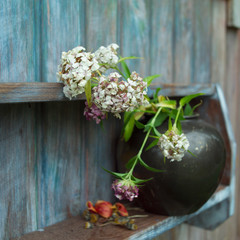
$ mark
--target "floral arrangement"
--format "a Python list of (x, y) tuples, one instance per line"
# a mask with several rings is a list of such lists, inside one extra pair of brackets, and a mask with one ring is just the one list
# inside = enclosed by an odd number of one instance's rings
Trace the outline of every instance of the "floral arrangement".
[[(142, 78), (135, 72), (130, 72), (125, 60), (137, 59), (137, 57), (120, 57), (117, 53), (119, 46), (113, 43), (106, 47), (101, 46), (95, 53), (85, 51), (85, 48), (79, 46), (67, 52), (62, 52), (61, 62), (57, 73), (59, 81), (64, 83), (63, 92), (70, 100), (80, 94), (85, 93), (87, 99), (84, 114), (87, 120), (94, 120), (98, 125), (111, 113), (117, 118), (121, 119), (121, 113), (124, 113), (124, 123), (122, 135), (125, 141), (129, 140), (135, 127), (142, 129), (146, 135), (138, 154), (129, 160), (126, 167), (129, 170), (125, 173), (112, 172), (105, 169), (109, 173), (113, 174), (116, 178), (112, 185), (116, 197), (121, 200), (124, 199), (131, 201), (139, 195), (139, 187), (145, 182), (152, 179), (139, 179), (134, 176), (134, 169), (137, 164), (140, 164), (150, 171), (157, 172), (163, 171), (150, 167), (141, 157), (143, 150), (148, 150), (157, 145), (164, 155), (164, 161), (181, 161), (186, 151), (189, 151), (189, 142), (181, 129), (181, 120), (184, 120), (184, 115), (191, 115), (195, 109), (199, 104), (191, 108), (189, 103), (193, 98), (198, 97), (201, 93), (187, 96), (180, 99), (179, 103), (166, 97), (159, 95), (160, 89), (157, 88), (151, 99), (147, 95), (147, 90), (153, 80), (161, 75), (155, 75)], [(160, 133), (157, 129), (168, 118), (168, 130), (164, 133)], [(141, 117), (147, 113), (150, 117), (149, 121), (144, 125), (141, 121)], [(149, 146), (145, 147), (148, 138), (154, 139)]]

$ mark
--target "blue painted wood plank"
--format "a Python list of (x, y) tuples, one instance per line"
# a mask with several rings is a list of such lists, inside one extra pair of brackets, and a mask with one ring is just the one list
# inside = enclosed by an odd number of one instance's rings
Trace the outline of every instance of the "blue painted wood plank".
[(174, 8), (174, 54), (173, 52), (174, 66), (173, 73), (174, 77), (173, 82), (181, 84), (189, 84), (193, 78), (194, 74), (193, 70), (194, 59), (193, 55), (194, 51), (193, 26), (194, 25), (193, 18), (194, 0), (183, 0), (181, 1), (175, 1)]
[[(104, 122), (104, 131), (100, 131), (99, 127), (93, 122), (85, 122), (84, 120), (83, 134), (86, 138), (86, 141), (83, 140), (82, 144), (82, 148), (84, 152), (81, 156), (82, 161), (80, 167), (82, 172), (81, 189), (83, 189), (81, 196), (81, 209), (85, 209), (85, 202), (88, 200), (95, 201), (100, 198), (103, 198), (104, 200), (113, 201), (113, 192), (110, 190), (112, 181), (112, 176), (102, 170), (102, 166), (110, 170), (115, 170), (114, 159), (111, 148), (114, 146), (109, 142), (114, 142), (113, 136), (118, 124), (120, 125), (120, 121), (115, 120), (109, 125)], [(118, 5), (118, 1), (106, 0), (90, 0), (86, 2), (86, 26), (85, 24), (86, 32), (86, 47), (88, 51), (96, 51), (101, 46), (107, 46), (112, 43), (116, 43), (119, 44), (117, 29)], [(99, 142), (100, 138), (102, 142)]]
[[(144, 77), (151, 73), (149, 68), (151, 61), (149, 36), (150, 32), (150, 28), (149, 9), (151, 5), (145, 0), (136, 0), (128, 1), (122, 0), (124, 1), (120, 1), (119, 12), (119, 21), (121, 44), (121, 56), (133, 56), (142, 57), (144, 60), (136, 60), (128, 61), (131, 73), (133, 71), (139, 72), (142, 77)], [(152, 50), (155, 47), (151, 46)]]
[(86, 23), (85, 27), (86, 35), (86, 43), (85, 47), (86, 47), (88, 51), (92, 51), (93, 52), (97, 50), (101, 46), (106, 46), (112, 43), (116, 43), (119, 44), (119, 39), (117, 39), (117, 27), (118, 5), (118, 1), (106, 0), (87, 0), (86, 3)]
[(66, 102), (64, 103), (46, 103), (38, 105), (37, 124), (38, 127), (36, 135), (38, 152), (36, 158), (37, 163), (36, 168), (38, 180), (37, 182), (38, 198), (38, 227), (41, 228), (65, 219), (69, 213), (75, 215), (85, 208), (85, 204), (87, 200), (95, 201), (99, 199), (111, 200), (113, 195), (110, 189), (111, 187), (112, 177), (101, 168), (110, 168), (114, 166), (114, 153), (113, 149), (115, 144), (116, 135), (120, 134), (116, 123), (117, 119), (111, 119), (103, 124), (105, 130), (103, 131), (100, 126), (93, 122), (88, 122), (83, 115), (84, 102)]
[(68, 1), (60, 0), (52, 1), (46, 0), (41, 1), (42, 7), (42, 14), (41, 37), (41, 81), (52, 82), (56, 82), (56, 75), (57, 67), (60, 63), (61, 54), (63, 51), (67, 51), (79, 45), (85, 45), (85, 1), (81, 0), (74, 0)]
[(240, 28), (240, 0), (229, 0), (228, 3), (228, 25), (232, 27), (239, 28)]
[(193, 82), (204, 83), (209, 83), (211, 80), (211, 37), (212, 29), (211, 25), (212, 21), (212, 1), (204, 0), (200, 1), (196, 0), (194, 2), (194, 65), (192, 66), (194, 73), (194, 77)]
[(35, 163), (34, 159), (36, 151), (35, 145), (34, 130), (35, 129), (34, 118), (35, 108), (26, 104), (16, 105), (0, 105), (0, 141), (1, 145), (0, 152), (0, 209), (1, 213), (0, 222), (0, 239), (5, 240), (18, 236), (21, 234), (35, 230), (37, 226), (36, 217), (36, 196), (34, 164)]
[(227, 32), (226, 25), (227, 20), (226, 11), (226, 4), (228, 4), (224, 1), (213, 0), (212, 3), (212, 21), (211, 42), (212, 40), (211, 47), (211, 82), (216, 82), (220, 83), (220, 84), (223, 88), (226, 76), (225, 74), (226, 72), (226, 30)]
[(167, 83), (173, 83), (173, 14), (174, 4), (173, 6), (174, 0), (160, 0), (162, 1), (154, 0), (151, 3), (151, 9), (150, 14), (151, 18), (150, 53), (151, 65), (150, 63), (151, 74), (161, 74), (161, 77), (154, 82)]
[(38, 26), (36, 26), (37, 20), (38, 22), (40, 12), (38, 8), (38, 3), (35, 1), (21, 1), (11, 0), (9, 1), (1, 1), (0, 6), (0, 20), (1, 24), (0, 43), (0, 82), (28, 82), (34, 79), (38, 82), (39, 76), (38, 66), (39, 52), (39, 40), (35, 34), (37, 30)]

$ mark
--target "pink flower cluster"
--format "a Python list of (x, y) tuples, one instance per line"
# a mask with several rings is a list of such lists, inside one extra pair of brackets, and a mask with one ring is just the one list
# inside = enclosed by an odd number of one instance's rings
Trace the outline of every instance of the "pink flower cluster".
[(115, 191), (115, 195), (119, 200), (128, 199), (129, 201), (133, 201), (133, 199), (138, 197), (138, 194), (139, 190), (137, 186), (132, 182), (130, 183), (126, 180), (115, 180), (112, 185), (112, 189)]
[(86, 100), (85, 104), (84, 115), (85, 116), (87, 120), (95, 120), (98, 125), (101, 121), (102, 120), (106, 118), (105, 112), (104, 114), (93, 102), (91, 107), (88, 106), (88, 102)]

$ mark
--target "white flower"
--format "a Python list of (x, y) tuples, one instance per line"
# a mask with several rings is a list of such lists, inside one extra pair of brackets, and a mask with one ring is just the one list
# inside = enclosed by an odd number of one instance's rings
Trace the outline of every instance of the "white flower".
[(180, 135), (179, 135), (173, 131), (171, 131), (164, 134), (159, 138), (159, 140), (158, 145), (164, 156), (172, 161), (176, 160), (177, 161), (181, 161), (184, 156), (185, 151), (187, 151), (189, 146), (189, 142), (187, 138), (183, 133)]
[(106, 47), (102, 46), (94, 53), (95, 57), (96, 58), (98, 62), (101, 66), (99, 70), (99, 71), (104, 72), (108, 69), (112, 67), (115, 67), (118, 62), (117, 51), (116, 51), (119, 47), (117, 44), (113, 43)]
[[(99, 82), (98, 86), (93, 88), (93, 101), (99, 109), (105, 112), (109, 112), (113, 113), (115, 117), (120, 118), (120, 114), (119, 113), (127, 111), (132, 111), (137, 108), (141, 105), (145, 105), (149, 102), (143, 97), (146, 93), (145, 89), (147, 85), (136, 73), (132, 73), (135, 78), (135, 80), (132, 79), (132, 74), (127, 81), (120, 81), (121, 75), (115, 72), (106, 76), (102, 75)], [(138, 93), (140, 88), (141, 94)]]
[(61, 63), (59, 66), (59, 70), (57, 74), (60, 79), (58, 80), (63, 82), (65, 86), (63, 90), (66, 97), (71, 98), (80, 94), (85, 91), (85, 86), (91, 78), (100, 67), (97, 61), (92, 53), (88, 52), (84, 52), (85, 48), (78, 46), (67, 52), (62, 53)]

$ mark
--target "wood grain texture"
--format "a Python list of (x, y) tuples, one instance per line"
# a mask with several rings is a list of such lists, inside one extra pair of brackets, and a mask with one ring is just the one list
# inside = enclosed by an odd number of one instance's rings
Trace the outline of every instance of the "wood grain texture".
[(228, 26), (234, 27), (236, 28), (240, 28), (240, 0), (229, 0), (228, 3)]
[[(62, 50), (66, 51), (80, 44), (93, 51), (100, 46), (115, 41), (119, 44), (124, 55), (144, 56), (145, 60), (134, 60), (131, 68), (144, 74), (162, 74), (154, 83), (206, 83), (215, 82), (223, 85), (238, 144), (240, 144), (238, 126), (240, 119), (239, 110), (240, 62), (239, 58), (240, 38), (237, 29), (226, 29), (224, 25), (226, 2), (222, 0), (207, 1), (187, 0), (144, 0), (134, 1), (121, 0), (117, 1), (91, 0), (23, 1), (12, 0), (0, 2), (0, 17), (2, 29), (0, 35), (0, 82), (56, 82), (55, 74)], [(7, 240), (12, 237), (34, 230), (63, 219), (70, 213), (75, 214), (85, 207), (85, 200), (112, 199), (112, 194), (109, 189), (112, 179), (108, 174), (99, 171), (102, 165), (109, 169), (113, 169), (114, 141), (119, 132), (120, 123), (113, 118), (104, 123), (105, 133), (94, 123), (87, 122), (82, 116), (83, 102), (66, 102), (61, 103), (0, 104), (0, 163), (0, 193), (0, 239)], [(213, 232), (208, 232), (183, 224), (162, 235), (158, 239), (180, 240), (187, 239), (235, 240), (240, 234), (239, 206), (236, 207), (237, 214)], [(16, 103), (27, 90), (24, 101), (31, 101), (38, 96), (34, 101), (56, 100), (51, 94), (52, 90), (59, 92), (58, 100), (64, 96), (55, 83), (48, 83), (53, 85), (50, 90), (48, 85), (43, 95), (36, 91), (29, 97), (29, 91), (33, 91), (30, 85), (17, 85), (26, 90), (14, 93)], [(6, 97), (13, 85), (5, 89), (0, 85), (0, 98)], [(237, 184), (237, 202), (239, 202), (239, 184)], [(239, 169), (239, 157), (236, 168)], [(239, 172), (236, 180), (239, 182)]]
[(194, 37), (193, 39), (194, 31), (194, 23), (193, 18), (194, 0), (184, 0), (182, 1), (175, 1), (174, 8), (174, 54), (173, 52), (174, 58), (174, 66), (173, 73), (174, 77), (173, 81), (176, 83), (182, 83), (188, 84), (193, 81), (194, 75), (194, 70), (193, 66), (194, 62)]
[[(228, 29), (227, 34), (227, 43), (226, 66), (226, 79), (229, 79), (225, 83), (225, 93), (228, 104), (230, 115), (231, 120), (233, 125), (235, 135), (237, 143), (237, 147), (240, 143), (239, 127), (240, 115), (239, 106), (240, 102), (239, 98), (240, 90), (240, 71), (239, 67), (240, 63), (240, 31), (236, 29)], [(240, 232), (239, 228), (240, 224), (240, 217), (239, 219), (240, 208), (239, 204), (240, 198), (240, 183), (239, 185), (240, 176), (237, 170), (240, 166), (239, 167), (240, 162), (239, 153), (239, 146), (237, 149), (236, 170), (235, 171), (236, 177), (236, 188), (235, 203), (236, 201), (235, 211), (236, 213), (233, 219), (228, 223), (228, 227), (232, 230), (231, 236), (238, 235), (236, 236), (240, 237)]]
[(86, 35), (85, 34), (86, 40), (86, 46), (89, 51), (95, 51), (101, 46), (106, 46), (112, 43), (117, 43), (119, 46), (119, 40), (117, 34), (117, 28), (118, 6), (118, 1), (106, 0), (101, 0), (97, 1), (93, 0), (87, 0), (86, 3), (86, 23), (85, 27)]
[(173, 24), (174, 4), (174, 0), (160, 0), (162, 1), (155, 0), (151, 0), (151, 9), (150, 13), (151, 19), (150, 48), (150, 53), (151, 63), (150, 67), (151, 71), (151, 74), (161, 74), (160, 79), (154, 81), (156, 82), (167, 83), (173, 83), (173, 60), (174, 62), (173, 55)]
[(39, 73), (38, 68), (39, 50), (38, 52), (39, 41), (38, 37), (35, 33), (38, 27), (37, 23), (40, 16), (40, 12), (36, 1), (21, 1), (11, 0), (9, 1), (2, 1), (0, 4), (0, 20), (1, 24), (0, 45), (0, 82), (28, 82), (34, 79), (38, 82)]
[(0, 221), (0, 239), (5, 240), (36, 229), (36, 209), (35, 186), (34, 157), (36, 152), (34, 134), (35, 128), (34, 119), (35, 107), (28, 104), (23, 104), (21, 105), (0, 105), (0, 141), (1, 145), (0, 152), (0, 190), (1, 194), (0, 201), (0, 210), (1, 214)]
[(52, 82), (56, 82), (56, 78), (57, 66), (60, 64), (61, 54), (64, 50), (66, 52), (71, 49), (75, 47), (80, 45), (85, 46), (85, 1), (81, 0), (73, 0), (69, 1), (59, 0), (54, 1), (46, 0), (41, 1), (42, 9), (41, 37), (41, 81)]
[(194, 73), (194, 77), (193, 81), (198, 83), (203, 82), (201, 83), (206, 83), (210, 82), (211, 76), (211, 34), (212, 26), (211, 28), (212, 18), (211, 10), (212, 8), (212, 1), (207, 0), (197, 1), (199, 0), (194, 0), (194, 65), (192, 66)]
[(111, 184), (112, 180), (112, 176), (101, 169), (102, 167), (113, 170), (114, 164), (112, 160), (114, 157), (114, 146), (116, 135), (119, 136), (119, 131), (114, 128), (116, 119), (112, 119), (103, 125), (105, 131), (100, 128), (96, 123), (87, 121), (83, 115), (84, 106), (84, 102), (66, 102), (64, 103), (46, 103), (38, 105), (37, 122), (38, 129), (35, 137), (37, 138), (36, 170), (38, 175), (37, 183), (38, 189), (38, 227), (41, 228), (65, 219), (69, 213), (75, 215), (79, 213), (80, 209), (85, 208), (85, 204), (87, 200), (95, 201), (99, 199), (112, 200), (112, 191), (105, 191)]
[(135, 71), (139, 73), (144, 77), (151, 73), (149, 67), (151, 63), (150, 50), (149, 37), (150, 31), (149, 12), (152, 4), (151, 1), (141, 0), (133, 0), (131, 1), (121, 0), (119, 6), (119, 21), (120, 33), (121, 41), (120, 39), (121, 49), (121, 56), (133, 56), (142, 57), (143, 59), (128, 61), (129, 66), (131, 72)]
[(211, 42), (212, 40), (211, 49), (212, 47), (211, 54), (211, 82), (219, 83), (222, 87), (224, 87), (226, 67), (226, 19), (226, 3), (225, 1), (213, 0), (212, 3), (212, 31)]
[[(152, 239), (159, 234), (193, 217), (198, 214), (201, 210), (196, 213), (190, 215), (175, 217), (170, 217), (153, 214), (144, 212), (141, 208), (138, 210), (129, 210), (130, 216), (135, 215), (149, 215), (145, 218), (136, 218), (136, 223), (138, 227), (137, 231), (130, 231), (124, 228), (117, 226), (113, 226), (109, 225), (104, 227), (96, 227), (92, 229), (84, 229), (84, 225), (85, 221), (80, 217), (71, 218), (64, 221), (55, 225), (45, 228), (44, 231), (31, 233), (20, 238), (20, 240), (26, 240), (49, 239), (51, 236), (51, 240), (57, 240), (66, 239), (67, 236), (73, 240), (81, 239), (79, 237), (80, 235), (82, 240), (88, 240), (93, 239), (97, 240), (104, 239), (113, 239), (117, 240), (124, 239), (132, 240), (137, 239), (141, 240)], [(219, 186), (219, 187), (214, 195), (201, 209), (207, 209), (215, 203), (224, 199), (228, 196), (227, 191), (228, 193), (229, 187)]]
[[(6, 103), (29, 102), (35, 102), (56, 101), (68, 101), (68, 100), (63, 93), (63, 84), (61, 83), (54, 83), (34, 82), (28, 83), (0, 83), (0, 103)], [(72, 99), (75, 100), (85, 99), (85, 95), (83, 94)]]

